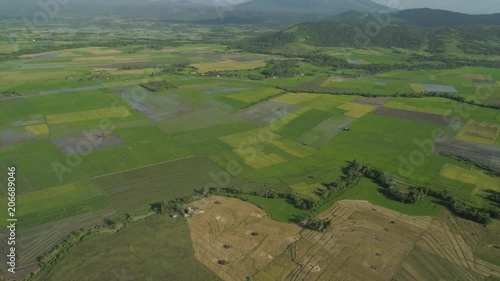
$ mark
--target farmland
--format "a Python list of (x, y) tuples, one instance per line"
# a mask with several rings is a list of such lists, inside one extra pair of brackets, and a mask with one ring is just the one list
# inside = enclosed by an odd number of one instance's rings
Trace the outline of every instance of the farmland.
[[(431, 194), (443, 194), (481, 213), (499, 207), (494, 196), (499, 194), (500, 144), (500, 92), (498, 67), (476, 66), (389, 70), (371, 74), (370, 65), (382, 63), (405, 64), (414, 50), (383, 48), (314, 47), (320, 53), (348, 61), (345, 69), (321, 65), (311, 59), (312, 53), (250, 52), (232, 41), (268, 31), (263, 27), (256, 32), (247, 26), (220, 26), (234, 38), (214, 43), (212, 26), (171, 23), (138, 24), (135, 29), (111, 19), (115, 27), (99, 21), (89, 23), (88, 31), (77, 35), (35, 32), (39, 42), (66, 42), (42, 45), (30, 40), (22, 43), (25, 53), (13, 54), (0, 43), (0, 171), (16, 166), (19, 271), (22, 278), (39, 269), (39, 257), (49, 253), (71, 233), (107, 222), (139, 217), (170, 202), (168, 212), (130, 222), (118, 231), (94, 231), (33, 280), (75, 280), (69, 276), (84, 276), (78, 280), (111, 280), (125, 278), (148, 280), (280, 280), (364, 280), (368, 275), (373, 280), (479, 280), (499, 275), (499, 220), (488, 212), (489, 226), (482, 226), (450, 213), (445, 202)], [(336, 196), (325, 195), (347, 177), (347, 167), (356, 161), (383, 172), (402, 193), (418, 188), (430, 191), (413, 203), (400, 202), (375, 180), (364, 177)], [(331, 227), (322, 233), (303, 226), (311, 215), (331, 222)], [(7, 251), (5, 224), (9, 214), (0, 211), (0, 232), (1, 252)], [(0, 205), (6, 206), (9, 200), (5, 181), (0, 182)], [(187, 219), (166, 216), (184, 212), (189, 206), (195, 213)], [(2, 274), (7, 272), (5, 263), (0, 268)]]

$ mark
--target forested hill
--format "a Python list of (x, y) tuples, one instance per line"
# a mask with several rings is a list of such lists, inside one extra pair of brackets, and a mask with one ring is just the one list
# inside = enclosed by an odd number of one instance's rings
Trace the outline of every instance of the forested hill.
[(403, 21), (408, 24), (419, 26), (432, 27), (443, 27), (447, 26), (449, 27), (454, 26), (475, 24), (482, 25), (500, 25), (500, 13), (485, 15), (472, 15), (436, 9), (412, 9), (410, 10), (403, 10), (393, 15), (393, 17)]
[(433, 53), (443, 53), (449, 51), (448, 48), (457, 48), (467, 54), (500, 54), (500, 26), (469, 25), (465, 26), (434, 28), (417, 27), (405, 24), (390, 24), (386, 26), (382, 26), (377, 34), (370, 34), (365, 31), (369, 18), (356, 23), (352, 22), (348, 23), (336, 21), (326, 21), (308, 22), (296, 25), (286, 30), (240, 41), (238, 47), (255, 52), (271, 52), (279, 49), (288, 44), (297, 43), (318, 47), (346, 47), (361, 48), (370, 47), (403, 48), (413, 50), (423, 50)]

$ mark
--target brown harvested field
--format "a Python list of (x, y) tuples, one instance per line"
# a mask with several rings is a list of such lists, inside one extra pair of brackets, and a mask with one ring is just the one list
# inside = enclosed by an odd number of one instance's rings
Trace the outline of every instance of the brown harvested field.
[(346, 78), (341, 76), (332, 76), (324, 80), (320, 85), (320, 87), (328, 87), (331, 83), (335, 83), (342, 82), (346, 80)]
[[(498, 230), (493, 229), (498, 222), (488, 228), (485, 228), (478, 224), (455, 217), (448, 213), (433, 220), (431, 225), (427, 231), (423, 234), (420, 240), (416, 242), (416, 247), (435, 255), (445, 260), (482, 276), (500, 276), (500, 267), (483, 261), (474, 257), (474, 252), (482, 250), (478, 248), (486, 241), (498, 245), (500, 238), (498, 235)], [(488, 253), (498, 260), (500, 254), (498, 250), (492, 247)]]
[(298, 88), (305, 91), (309, 91), (338, 92), (358, 92), (361, 90), (358, 88), (354, 88), (332, 87), (322, 87), (325, 81), (325, 77), (317, 77), (312, 80), (307, 82), (305, 82), (299, 85)]
[[(137, 62), (122, 62), (114, 63), (110, 65), (102, 66), (100, 66), (100, 68), (105, 69), (118, 69), (128, 67), (142, 67), (146, 68), (147, 67), (152, 68), (161, 65), (174, 64), (172, 63), (165, 63), (149, 61), (139, 61)], [(177, 63), (189, 63), (189, 61), (184, 61), (182, 62), (174, 62)]]
[(473, 82), (477, 84), (488, 84), (495, 85), (497, 84), (495, 80), (485, 79), (473, 79)]
[(390, 100), (390, 98), (388, 97), (360, 97), (355, 100), (352, 102), (356, 103), (368, 105), (378, 106), (382, 106)]
[(407, 81), (411, 80), (409, 78), (399, 77), (382, 76), (381, 76), (375, 75), (377, 76), (373, 76), (373, 78), (383, 79), (388, 80), (403, 81)]
[(372, 55), (379, 56), (384, 54), (376, 50), (372, 49), (361, 49), (363, 50), (358, 50), (359, 53)]
[(115, 54), (122, 53), (122, 51), (110, 49), (90, 49), (86, 52), (96, 55), (104, 55)]
[(461, 78), (470, 79), (475, 80), (473, 79), (486, 80), (492, 80), (492, 76), (490, 75), (472, 74), (464, 74), (460, 75)]
[(252, 69), (263, 66), (266, 64), (264, 60), (254, 61), (239, 62), (234, 60), (228, 60), (220, 61), (212, 63), (202, 63), (192, 64), (192, 66), (197, 68), (199, 73), (202, 73), (210, 71), (218, 71), (235, 70)]
[[(300, 228), (296, 225), (274, 222), (264, 211), (251, 204), (237, 199), (215, 196), (197, 201), (191, 204), (197, 211), (189, 221), (191, 236), (194, 246), (196, 258), (203, 264), (224, 280), (246, 280), (247, 276), (252, 276), (271, 263), (274, 259), (285, 251), (289, 244), (299, 239)], [(228, 264), (220, 265), (218, 261), (226, 261)]]
[(415, 121), (426, 122), (441, 125), (448, 125), (451, 121), (451, 117), (435, 114), (425, 113), (403, 110), (383, 107), (380, 107), (371, 112), (375, 114), (387, 116), (404, 119)]
[(306, 89), (318, 87), (319, 84), (323, 82), (325, 78), (323, 77), (316, 77), (310, 81), (304, 82), (299, 85), (300, 88), (302, 88)]
[(290, 252), (285, 254), (289, 256), (288, 262), (284, 262), (282, 257), (254, 277), (254, 280), (264, 281), (275, 280), (391, 280), (393, 275), (398, 271), (401, 262), (413, 249), (413, 245), (431, 224), (431, 218), (427, 217), (416, 218), (400, 214), (371, 204), (366, 201), (344, 200), (338, 202), (322, 215), (326, 218), (332, 218), (332, 226), (330, 230), (324, 233), (306, 230), (302, 232), (302, 239), (292, 245)]
[(329, 210), (322, 214), (322, 218), (331, 218), (332, 226), (329, 231), (322, 233), (306, 230), (301, 233), (302, 238), (293, 244), (268, 266), (253, 277), (255, 281), (286, 280), (399, 280), (483, 280), (488, 276), (500, 276), (500, 267), (481, 260), (475, 257), (474, 253), (485, 254), (498, 261), (500, 254), (493, 246), (498, 246), (500, 225), (496, 223), (486, 228), (478, 224), (455, 217), (448, 213), (436, 218), (407, 216), (363, 201), (353, 200), (342, 200), (333, 205)]
[(436, 141), (433, 148), (433, 152), (437, 154), (442, 154), (447, 155), (458, 156), (466, 158), (470, 160), (479, 164), (487, 166), (496, 171), (500, 171), (500, 147), (496, 146), (478, 144), (460, 141), (452, 140), (440, 140), (442, 139)]

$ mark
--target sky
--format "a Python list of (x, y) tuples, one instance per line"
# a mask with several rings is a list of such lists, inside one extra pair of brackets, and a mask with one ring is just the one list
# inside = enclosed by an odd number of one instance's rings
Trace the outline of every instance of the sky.
[(500, 0), (371, 0), (380, 4), (393, 7), (400, 7), (397, 9), (425, 8), (423, 7), (448, 10), (459, 12), (473, 14), (483, 14), (500, 13)]

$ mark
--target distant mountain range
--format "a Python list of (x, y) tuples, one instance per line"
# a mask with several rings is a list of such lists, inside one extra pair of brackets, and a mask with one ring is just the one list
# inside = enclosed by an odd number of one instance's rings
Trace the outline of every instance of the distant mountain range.
[(363, 12), (372, 11), (388, 10), (389, 8), (369, 0), (254, 0), (236, 6), (235, 8), (239, 10), (248, 10), (272, 12), (280, 12), (305, 13), (323, 15), (337, 15), (351, 10)]
[[(442, 10), (424, 8), (420, 9), (413, 9), (391, 12), (390, 16), (392, 23), (404, 23), (409, 25), (427, 27), (449, 27), (463, 25), (469, 25), (473, 24), (480, 25), (500, 25), (500, 13), (485, 15), (472, 15)], [(356, 11), (349, 11), (329, 19), (332, 19), (344, 22), (358, 22), (365, 20), (373, 20), (373, 14)]]
[(0, 17), (25, 17), (30, 19), (37, 13), (46, 11), (47, 16), (53, 17), (76, 16), (90, 17), (95, 16), (114, 16), (130, 18), (141, 18), (149, 20), (174, 21), (184, 21), (210, 24), (233, 23), (255, 24), (262, 23), (274, 23), (278, 26), (287, 26), (298, 23), (313, 20), (334, 20), (346, 22), (359, 22), (365, 20), (373, 20), (373, 13), (391, 12), (391, 22), (404, 23), (411, 25), (430, 27), (438, 27), (477, 24), (484, 25), (500, 25), (500, 14), (482, 15), (470, 15), (442, 10), (424, 9), (417, 9), (405, 10), (397, 12), (370, 0), (254, 0), (240, 4), (235, 4), (230, 0), (73, 0), (58, 6), (55, 11), (46, 9), (55, 9), (50, 6), (44, 8), (40, 5), (46, 1), (30, 0), (0, 1)]
[[(244, 39), (237, 43), (237, 47), (251, 52), (266, 53), (285, 53), (292, 52), (300, 46), (319, 47), (341, 47), (364, 48), (370, 47), (401, 48), (417, 51), (425, 51), (435, 54), (442, 54), (452, 52), (460, 52), (468, 54), (494, 55), (500, 53), (500, 14), (488, 16), (473, 16), (444, 11), (424, 9), (408, 10), (391, 14), (384, 14), (353, 12), (348, 12), (326, 20), (317, 20), (300, 23), (281, 31), (260, 35), (256, 37)], [(368, 32), (370, 27), (375, 27), (376, 32)], [(422, 20), (417, 20), (416, 14), (420, 16)]]
[(500, 25), (500, 13), (485, 15), (471, 15), (443, 10), (429, 9), (423, 8), (425, 9), (418, 9), (404, 10), (399, 12), (394, 15), (395, 18), (403, 20), (407, 23), (418, 26), (451, 26), (475, 24), (486, 25)]

